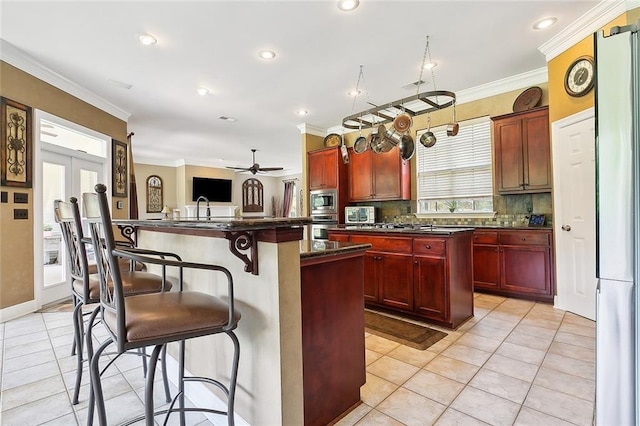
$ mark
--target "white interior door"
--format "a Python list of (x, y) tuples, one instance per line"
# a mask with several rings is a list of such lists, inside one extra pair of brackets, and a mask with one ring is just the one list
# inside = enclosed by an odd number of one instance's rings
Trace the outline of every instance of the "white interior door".
[(554, 226), (556, 262), (557, 294), (556, 306), (595, 321), (596, 260), (595, 201), (595, 121), (593, 108), (567, 118), (553, 123), (554, 207)]

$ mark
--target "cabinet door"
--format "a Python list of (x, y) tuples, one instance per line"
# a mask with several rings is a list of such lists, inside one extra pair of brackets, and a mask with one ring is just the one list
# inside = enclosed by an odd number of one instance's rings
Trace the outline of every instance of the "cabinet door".
[(478, 288), (493, 289), (498, 289), (500, 284), (500, 259), (498, 247), (497, 245), (478, 245), (474, 244), (473, 249), (473, 279), (474, 287)]
[(518, 117), (496, 120), (494, 123), (494, 134), (495, 166), (494, 164), (496, 186), (498, 192), (512, 192), (522, 191), (524, 183), (523, 161), (522, 138), (522, 120)]
[(350, 160), (348, 168), (349, 172), (349, 197), (350, 201), (367, 201), (372, 199), (372, 155), (381, 155), (379, 154), (372, 154), (372, 151), (368, 150), (361, 154), (355, 154), (351, 149), (350, 156)]
[(501, 288), (504, 290), (533, 295), (537, 295), (552, 296), (551, 289), (551, 256), (550, 247), (536, 246), (501, 246), (502, 271)]
[(398, 309), (409, 311), (413, 311), (413, 278), (412, 255), (384, 254), (378, 255), (380, 290), (380, 303)]
[(372, 187), (374, 198), (378, 200), (383, 200), (398, 199), (402, 198), (402, 193), (401, 158), (396, 147), (390, 151), (386, 153), (373, 154), (372, 161), (373, 174)]
[(523, 117), (522, 122), (524, 156), (523, 160), (524, 168), (524, 176), (525, 190), (534, 190), (551, 189), (552, 185), (551, 178), (550, 151), (549, 122), (547, 110), (532, 113), (530, 116)]
[(330, 149), (309, 153), (308, 158), (309, 180), (309, 190), (327, 188), (337, 188), (338, 184), (338, 162), (337, 149)]
[(365, 302), (369, 302), (378, 303), (380, 299), (379, 296), (379, 284), (378, 273), (379, 261), (377, 260), (380, 255), (379, 253), (369, 251), (364, 256), (364, 296)]
[(414, 260), (415, 312), (428, 318), (444, 321), (448, 321), (448, 308), (446, 288), (447, 288), (446, 259), (437, 257), (415, 256)]

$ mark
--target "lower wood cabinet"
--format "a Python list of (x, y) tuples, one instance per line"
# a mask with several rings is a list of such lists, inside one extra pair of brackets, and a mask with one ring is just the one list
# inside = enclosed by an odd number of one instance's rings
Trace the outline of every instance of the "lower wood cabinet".
[(351, 242), (372, 244), (372, 249), (366, 253), (364, 260), (364, 298), (367, 305), (385, 308), (451, 328), (456, 328), (473, 315), (472, 261), (471, 256), (471, 232), (464, 232), (443, 236), (424, 237), (419, 235), (401, 236), (389, 232), (384, 235), (373, 235), (369, 232), (332, 231), (328, 232), (330, 240), (343, 241), (346, 234)]
[(494, 231), (478, 230), (474, 232), (473, 257), (473, 280), (475, 289), (501, 295), (520, 297), (547, 302), (552, 302), (555, 294), (552, 243), (552, 230), (524, 230), (506, 230)]

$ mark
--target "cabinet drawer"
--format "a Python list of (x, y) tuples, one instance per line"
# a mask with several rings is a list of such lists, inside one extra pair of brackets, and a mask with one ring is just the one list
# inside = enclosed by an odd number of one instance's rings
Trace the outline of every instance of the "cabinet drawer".
[(412, 238), (390, 237), (369, 236), (365, 235), (351, 234), (350, 241), (356, 243), (368, 243), (372, 244), (372, 250), (383, 251), (401, 254), (412, 254)]
[(499, 236), (500, 244), (505, 245), (550, 245), (550, 233), (526, 232), (512, 232), (500, 232)]
[(498, 231), (475, 231), (473, 238), (473, 244), (498, 244)]
[(413, 245), (414, 249), (414, 255), (436, 255), (441, 256), (445, 254), (446, 246), (446, 242), (443, 240), (430, 239), (420, 238), (416, 238)]

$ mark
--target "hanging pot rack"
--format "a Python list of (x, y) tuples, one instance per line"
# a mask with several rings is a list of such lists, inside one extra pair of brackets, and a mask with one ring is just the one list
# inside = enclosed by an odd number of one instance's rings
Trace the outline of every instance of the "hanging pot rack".
[(375, 106), (371, 109), (347, 116), (341, 121), (344, 128), (357, 130), (361, 128), (365, 129), (374, 127), (391, 122), (400, 114), (404, 113), (408, 114), (412, 117), (442, 109), (455, 105), (456, 97), (453, 92), (442, 90), (433, 90), (424, 92), (379, 106)]

